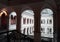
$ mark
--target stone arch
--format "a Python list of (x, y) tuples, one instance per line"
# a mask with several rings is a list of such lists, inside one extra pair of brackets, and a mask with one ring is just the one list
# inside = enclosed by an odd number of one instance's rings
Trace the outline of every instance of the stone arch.
[[(10, 16), (12, 12), (13, 14), (17, 15), (17, 12), (14, 10), (14, 8), (10, 7), (5, 8), (7, 9), (8, 16), (7, 17), (8, 30), (15, 30), (10, 28), (10, 24), (9, 23), (10, 22), (9, 19), (10, 19)], [(16, 29), (16, 28), (15, 28)]]
[(22, 7), (21, 5), (21, 12), (23, 12), (25, 10), (32, 10), (33, 11), (32, 7), (31, 7), (27, 5), (23, 5)]
[(8, 14), (7, 15), (7, 10), (6, 9), (2, 9), (0, 13), (0, 15), (1, 17), (4, 13), (6, 17)]
[(0, 21), (1, 23), (0, 24), (1, 30), (7, 30), (7, 15), (8, 17), (7, 9), (6, 8), (2, 8), (0, 14)]
[[(41, 8), (41, 10), (47, 8), (51, 9), (54, 13), (56, 9), (57, 8), (52, 6), (52, 5), (45, 2), (44, 2)], [(54, 6), (55, 6), (55, 5), (54, 4)]]
[(41, 15), (41, 11), (44, 9), (48, 9), (47, 8), (52, 10), (53, 12), (53, 31), (54, 29), (53, 33), (53, 37), (54, 37), (53, 41), (55, 42), (56, 41), (57, 29), (56, 20), (57, 22), (56, 17), (56, 5), (51, 6), (53, 5), (52, 4), (46, 3), (44, 3), (41, 8), (40, 13)]

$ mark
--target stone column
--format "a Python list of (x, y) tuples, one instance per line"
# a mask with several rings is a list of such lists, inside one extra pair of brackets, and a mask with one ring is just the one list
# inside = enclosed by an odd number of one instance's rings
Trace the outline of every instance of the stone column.
[(58, 23), (57, 19), (58, 21), (57, 15), (58, 15), (56, 10), (52, 11), (54, 12), (53, 15), (53, 37), (52, 42), (57, 42), (57, 31), (58, 27), (57, 24), (58, 26), (57, 21)]
[(6, 18), (7, 18), (7, 29), (9, 32), (9, 15), (11, 13), (7, 13), (8, 15)]
[(17, 23), (16, 30), (20, 32), (22, 31), (20, 31), (21, 25), (21, 14), (19, 10), (19, 9), (16, 10), (17, 14)]
[(60, 9), (58, 7), (57, 12), (56, 16), (57, 16), (56, 20), (56, 24), (57, 28), (56, 27), (57, 31), (57, 42), (60, 42)]
[(0, 29), (1, 27), (1, 16), (0, 18)]
[(36, 9), (34, 9), (34, 42), (41, 42), (41, 36), (40, 33), (41, 35), (40, 28), (40, 10)]
[[(16, 7), (15, 11), (17, 15), (17, 22), (16, 29), (18, 32), (16, 35), (17, 39), (18, 38), (22, 37), (20, 36), (21, 28), (21, 13), (18, 7)], [(19, 41), (21, 42), (21, 40)], [(18, 8), (18, 9), (17, 10), (17, 8)]]

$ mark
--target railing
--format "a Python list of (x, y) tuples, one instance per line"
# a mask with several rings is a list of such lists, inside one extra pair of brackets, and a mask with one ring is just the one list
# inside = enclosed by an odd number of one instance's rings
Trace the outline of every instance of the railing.
[(33, 39), (29, 37), (28, 36), (21, 33), (16, 30), (13, 30), (9, 31), (4, 31), (0, 32), (0, 42), (33, 42)]

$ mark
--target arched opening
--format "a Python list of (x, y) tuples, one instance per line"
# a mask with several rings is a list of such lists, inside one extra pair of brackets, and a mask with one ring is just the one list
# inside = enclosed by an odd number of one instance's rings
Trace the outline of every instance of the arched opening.
[(0, 17), (0, 30), (7, 30), (7, 15), (8, 15), (6, 11), (5, 10), (1, 10)]
[(53, 11), (51, 9), (47, 8), (46, 8), (42, 10), (41, 13), (41, 35), (42, 39), (41, 37), (42, 41), (43, 42), (43, 41), (47, 41), (50, 42), (48, 41), (52, 42), (53, 40)]
[(31, 10), (24, 10), (21, 15), (21, 33), (24, 33), (26, 35), (33, 36), (34, 34), (34, 27), (33, 29), (34, 25), (34, 12)]
[(16, 12), (11, 12), (9, 16), (9, 30), (16, 30), (17, 19), (17, 15)]

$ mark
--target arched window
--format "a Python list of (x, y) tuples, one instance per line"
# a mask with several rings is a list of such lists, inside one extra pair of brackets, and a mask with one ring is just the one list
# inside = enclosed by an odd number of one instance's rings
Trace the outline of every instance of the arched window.
[[(47, 8), (46, 8), (42, 10), (41, 13), (41, 32), (43, 32), (44, 31), (44, 33), (41, 33), (41, 36), (51, 38), (53, 38), (53, 11), (51, 9)], [(44, 30), (43, 29), (44, 26)], [(52, 35), (51, 33), (52, 31)], [(48, 34), (49, 33), (51, 34)], [(42, 30), (43, 30), (43, 31), (42, 31)]]
[(21, 15), (21, 30), (25, 28), (27, 28), (27, 33), (26, 31), (24, 32), (28, 35), (31, 35), (33, 33), (30, 33), (30, 28), (28, 27), (33, 27), (34, 25), (35, 24), (31, 22), (35, 22), (31, 20), (34, 20), (34, 12), (31, 10), (24, 10)]
[(17, 19), (17, 15), (16, 12), (11, 12), (9, 16), (9, 30), (16, 30)]

